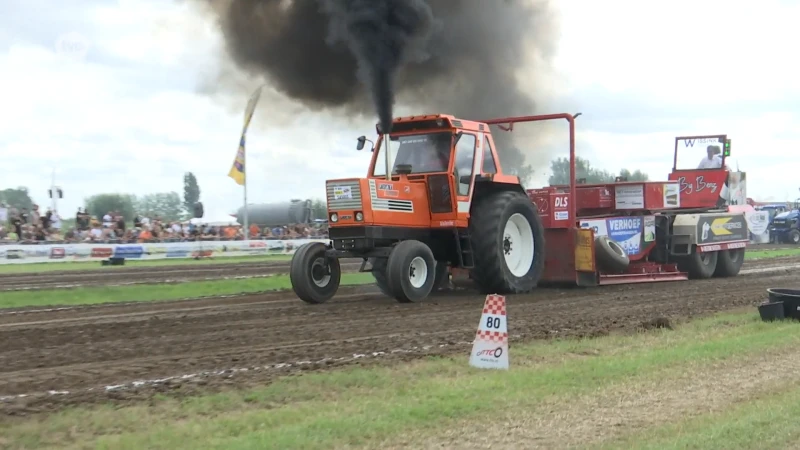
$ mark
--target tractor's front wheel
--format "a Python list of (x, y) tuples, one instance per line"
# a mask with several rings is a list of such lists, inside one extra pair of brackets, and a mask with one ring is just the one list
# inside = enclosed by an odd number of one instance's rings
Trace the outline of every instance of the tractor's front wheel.
[(544, 266), (544, 229), (536, 207), (527, 196), (519, 192), (505, 191), (484, 197), (478, 200), (471, 213), (470, 232), (475, 259), (475, 266), (470, 273), (480, 292), (486, 294), (512, 294), (529, 292), (536, 288)]
[(436, 262), (430, 248), (422, 242), (414, 240), (407, 240), (399, 243), (395, 246), (389, 256), (386, 267), (386, 277), (388, 288), (392, 296), (399, 302), (403, 303), (423, 301), (432, 292), (435, 282)]
[(293, 255), (290, 266), (290, 279), (293, 291), (302, 300), (307, 303), (316, 304), (323, 303), (331, 299), (337, 293), (341, 279), (341, 270), (338, 258), (326, 256), (327, 247), (322, 242), (311, 242), (300, 246)]
[[(394, 296), (391, 292), (388, 286), (387, 269), (388, 260), (385, 258), (370, 258), (369, 260), (372, 267), (371, 272), (375, 280), (375, 284), (383, 294), (390, 297)], [(447, 290), (449, 283), (449, 273), (447, 261), (435, 261), (435, 272), (434, 285), (431, 293), (435, 293)]]

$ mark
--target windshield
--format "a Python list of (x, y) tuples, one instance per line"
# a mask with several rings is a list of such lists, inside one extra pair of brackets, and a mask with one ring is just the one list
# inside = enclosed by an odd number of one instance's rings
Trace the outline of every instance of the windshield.
[[(447, 172), (449, 163), (452, 135), (450, 131), (414, 135), (392, 136), (390, 143), (390, 164), (392, 164), (392, 174), (396, 174), (396, 166), (404, 164), (410, 165), (412, 174), (440, 172)], [(373, 176), (386, 176), (384, 156), (385, 146), (383, 142), (376, 150), (377, 154)]]
[(720, 169), (723, 165), (723, 155), (724, 137), (719, 137), (697, 138), (689, 138), (677, 139), (677, 149), (676, 170), (682, 170), (713, 169)]

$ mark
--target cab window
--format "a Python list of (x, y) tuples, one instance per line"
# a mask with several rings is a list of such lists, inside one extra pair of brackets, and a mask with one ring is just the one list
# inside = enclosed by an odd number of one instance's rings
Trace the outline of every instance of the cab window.
[(497, 170), (495, 162), (493, 158), (493, 150), (490, 144), (488, 137), (485, 137), (484, 148), (483, 153), (482, 172), (488, 174), (496, 174)]
[(471, 182), (462, 183), (462, 177), (470, 177), (470, 182), (473, 173), (475, 150), (477, 140), (475, 136), (467, 133), (463, 133), (458, 140), (455, 151), (455, 176), (458, 187), (457, 191), (459, 196), (465, 196), (469, 195)]

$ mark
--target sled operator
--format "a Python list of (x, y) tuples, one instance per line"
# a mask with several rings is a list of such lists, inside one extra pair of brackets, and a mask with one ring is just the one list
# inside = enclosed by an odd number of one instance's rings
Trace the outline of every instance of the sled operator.
[(700, 169), (717, 169), (722, 167), (722, 159), (720, 156), (721, 151), (719, 146), (713, 145), (709, 145), (707, 148), (707, 157), (703, 158), (697, 168)]

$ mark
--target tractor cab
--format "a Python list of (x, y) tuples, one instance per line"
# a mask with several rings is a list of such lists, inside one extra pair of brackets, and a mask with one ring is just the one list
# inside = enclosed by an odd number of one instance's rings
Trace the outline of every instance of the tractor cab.
[[(744, 174), (739, 172), (731, 173), (725, 162), (730, 155), (730, 139), (725, 135), (705, 135), (697, 136), (675, 137), (675, 144), (673, 168), (667, 179), (679, 182), (681, 208), (687, 208), (710, 209), (732, 204), (746, 204)], [(732, 181), (736, 186), (729, 186)]]
[[(466, 227), (476, 182), (495, 180), (519, 185), (518, 177), (500, 175), (500, 165), (494, 150), (494, 144), (487, 125), (478, 122), (463, 120), (447, 115), (426, 115), (396, 118), (389, 134), (381, 133), (380, 126), (376, 126), (378, 137), (371, 149), (372, 157), (366, 178), (359, 180), (329, 180), (329, 217), (332, 227), (355, 225), (361, 221), (363, 225), (394, 226), (427, 229)], [(353, 199), (344, 198), (337, 193), (347, 183), (350, 194), (358, 191), (360, 203), (351, 205)], [(364, 136), (358, 138), (357, 150), (363, 150), (368, 139)], [(353, 206), (352, 215), (338, 213), (346, 208), (348, 213)]]

